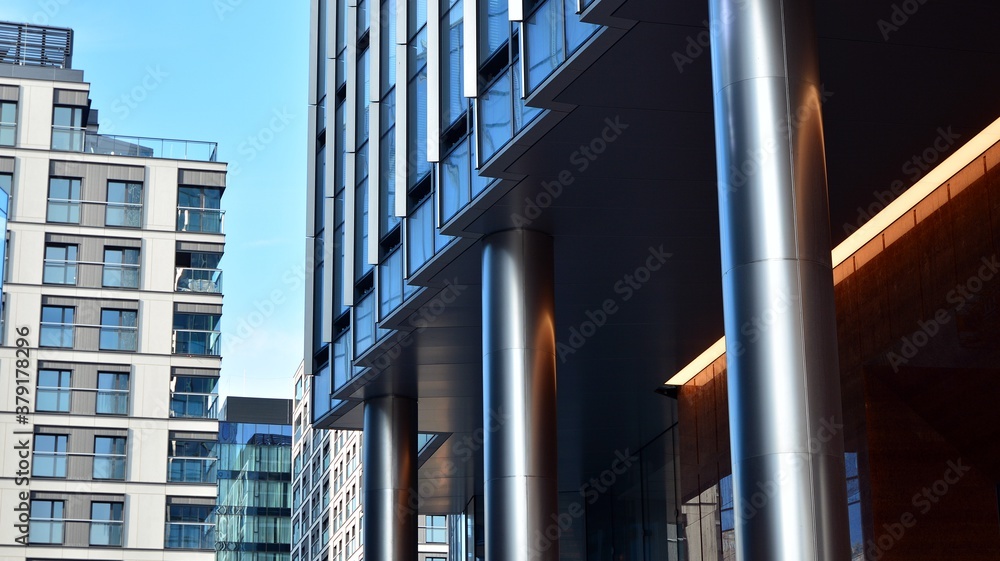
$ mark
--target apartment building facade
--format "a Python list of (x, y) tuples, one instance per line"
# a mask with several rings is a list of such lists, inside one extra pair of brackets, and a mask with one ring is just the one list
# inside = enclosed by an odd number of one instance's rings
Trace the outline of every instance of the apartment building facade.
[[(358, 561), (364, 558), (363, 510), (362, 503), (364, 465), (361, 431), (325, 430), (313, 427), (309, 417), (312, 378), (304, 375), (301, 364), (294, 377), (295, 386), (293, 425), (292, 559), (298, 561)], [(421, 516), (417, 548), (420, 561), (455, 561), (449, 554), (448, 539), (449, 516)]]
[(217, 389), (221, 363), (219, 328), (222, 310), (222, 278), (218, 263), (224, 252), (222, 196), (226, 185), (226, 164), (217, 162), (215, 143), (103, 135), (81, 70), (72, 68), (73, 30), (0, 22), (0, 183), (10, 195), (0, 349), (3, 461), (0, 482), (0, 559), (214, 559), (215, 551)]

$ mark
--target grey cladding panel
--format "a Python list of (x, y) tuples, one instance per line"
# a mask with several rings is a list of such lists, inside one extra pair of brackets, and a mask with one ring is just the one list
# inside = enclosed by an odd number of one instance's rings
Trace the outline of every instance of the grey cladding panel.
[(222, 306), (214, 304), (201, 304), (193, 303), (179, 302), (175, 304), (175, 312), (184, 313), (211, 314), (218, 315), (222, 313)]
[(198, 242), (186, 241), (178, 241), (176, 245), (177, 251), (184, 252), (224, 253), (224, 244)]
[(19, 90), (18, 86), (12, 85), (0, 85), (0, 100), (9, 101), (18, 101), (19, 97)]
[(0, 173), (13, 173), (14, 169), (15, 162), (15, 158), (9, 157), (0, 157)]
[(84, 107), (88, 106), (88, 92), (86, 91), (77, 90), (55, 89), (53, 95), (53, 103), (57, 105), (84, 106)]
[(171, 376), (197, 376), (220, 377), (220, 370), (216, 369), (210, 369), (186, 367), (172, 367)]
[(180, 169), (178, 172), (178, 185), (182, 185), (225, 188), (226, 184), (226, 174), (222, 172), (198, 170)]

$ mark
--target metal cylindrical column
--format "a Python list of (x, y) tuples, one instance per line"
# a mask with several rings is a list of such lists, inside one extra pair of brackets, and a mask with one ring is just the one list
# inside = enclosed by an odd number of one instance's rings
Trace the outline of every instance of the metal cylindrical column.
[(417, 508), (416, 501), (417, 471), (417, 405), (415, 399), (395, 396), (384, 396), (366, 400), (364, 406), (363, 452), (363, 477), (364, 539), (365, 559), (371, 561), (417, 561)]
[(741, 561), (846, 560), (850, 558), (840, 392), (825, 160), (813, 0), (709, 0), (710, 11), (720, 209), (730, 422), (735, 501), (737, 554)]
[(558, 527), (552, 528), (558, 508), (556, 450), (556, 363), (554, 321), (553, 249), (552, 237), (535, 231), (511, 230), (490, 235), (484, 239), (483, 268), (483, 318), (485, 518), (486, 561), (559, 560)]

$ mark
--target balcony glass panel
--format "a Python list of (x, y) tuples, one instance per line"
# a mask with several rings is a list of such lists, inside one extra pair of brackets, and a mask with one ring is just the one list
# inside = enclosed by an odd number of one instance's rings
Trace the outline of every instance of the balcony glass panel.
[(561, 13), (562, 0), (545, 0), (537, 8), (525, 21), (525, 29), (526, 55), (524, 61), (529, 87), (533, 89), (552, 73), (566, 57), (564, 35), (564, 20)]
[(355, 342), (356, 356), (362, 354), (370, 348), (375, 342), (375, 297), (374, 293), (369, 293), (357, 303), (354, 309), (355, 317), (354, 327), (355, 333)]
[(168, 459), (168, 481), (172, 482), (195, 483), (215, 483), (217, 480), (217, 466), (218, 460), (215, 458), (190, 458), (172, 457)]
[(332, 366), (334, 373), (334, 389), (339, 389), (346, 385), (353, 377), (352, 359), (353, 355), (351, 347), (352, 339), (350, 330), (346, 330), (334, 343), (333, 349)]
[(469, 203), (471, 197), (470, 152), (470, 143), (467, 138), (457, 145), (450, 154), (445, 157), (440, 166), (441, 206), (442, 223), (446, 222), (452, 218)]
[(110, 263), (104, 263), (102, 273), (102, 286), (106, 287), (123, 288), (139, 288), (140, 266), (136, 264)]
[(173, 354), (190, 355), (220, 356), (221, 348), (221, 332), (217, 331), (189, 330), (181, 329), (175, 329)]
[(511, 71), (507, 70), (481, 95), (479, 100), (480, 108), (477, 126), (480, 134), (481, 157), (480, 164), (486, 161), (491, 157), (512, 138), (513, 113), (512, 94), (512, 80)]
[(379, 313), (379, 320), (383, 319), (399, 307), (402, 302), (402, 295), (404, 283), (402, 265), (402, 250), (398, 249), (385, 258), (379, 269), (379, 292), (380, 296)]
[(412, 274), (427, 262), (434, 254), (434, 242), (433, 197), (430, 197), (414, 210), (407, 219), (408, 274)]
[(176, 280), (175, 289), (178, 292), (188, 292), (209, 293), (222, 294), (222, 269), (210, 269), (177, 267), (175, 276)]
[(219, 234), (223, 233), (225, 211), (219, 209), (192, 207), (178, 207), (177, 227), (177, 231), (184, 232), (210, 233)]
[(90, 545), (95, 546), (123, 546), (122, 538), (123, 522), (119, 521), (106, 522), (92, 521), (90, 524)]
[(169, 549), (187, 549), (214, 550), (216, 543), (214, 524), (174, 523), (167, 523), (165, 547)]
[(82, 123), (83, 107), (55, 106), (53, 110), (53, 120), (51, 146), (51, 150), (82, 152), (84, 148), (85, 130)]
[(125, 373), (113, 372), (98, 372), (98, 389), (96, 399), (96, 414), (123, 415), (128, 414), (129, 375)]
[(187, 393), (175, 392), (171, 394), (170, 410), (171, 417), (198, 418), (215, 418), (217, 415), (217, 406), (218, 396), (213, 394)]

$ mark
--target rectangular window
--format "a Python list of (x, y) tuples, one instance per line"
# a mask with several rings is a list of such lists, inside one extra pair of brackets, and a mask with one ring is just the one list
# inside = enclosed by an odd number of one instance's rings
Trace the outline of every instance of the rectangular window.
[(425, 516), (426, 534), (426, 543), (447, 543), (447, 525), (445, 516)]
[(131, 310), (101, 309), (101, 323), (99, 345), (100, 350), (137, 351), (137, 311)]
[(128, 415), (129, 374), (125, 373), (105, 372), (98, 372), (98, 387), (96, 405), (96, 413), (106, 415)]
[(221, 337), (220, 328), (221, 314), (203, 314), (174, 312), (174, 354), (220, 356), (220, 345)]
[(64, 532), (64, 501), (56, 501), (31, 499), (30, 507), (29, 543), (36, 544), (62, 544)]
[(61, 370), (39, 369), (38, 374), (36, 401), (36, 410), (47, 412), (69, 412), (71, 403), (71, 372), (67, 370)]
[(171, 381), (171, 398), (170, 413), (171, 417), (196, 418), (215, 418), (216, 410), (218, 395), (217, 390), (219, 378), (208, 376), (185, 376), (179, 375), (173, 377)]
[(130, 288), (139, 289), (139, 274), (140, 270), (139, 259), (139, 249), (133, 248), (126, 248), (106, 247), (104, 253), (104, 260), (102, 282), (103, 287)]
[(214, 252), (178, 251), (175, 258), (175, 291), (182, 292), (222, 293), (222, 272), (218, 267), (223, 254)]
[(35, 436), (34, 443), (34, 452), (32, 466), (32, 475), (38, 477), (66, 478), (68, 435), (52, 435), (40, 434)]
[(80, 204), (81, 178), (62, 178), (52, 177), (49, 182), (49, 190), (47, 212), (47, 222), (80, 224)]
[(83, 124), (83, 107), (54, 106), (53, 113), (52, 140), (51, 150), (82, 152), (84, 147), (85, 131)]
[(91, 502), (90, 545), (95, 546), (123, 546), (122, 536), (124, 503), (119, 502), (95, 502)]
[(0, 104), (0, 146), (14, 146), (16, 142), (16, 125), (17, 103), (12, 101), (2, 101)]
[(74, 324), (75, 308), (59, 306), (42, 306), (39, 346), (44, 347), (72, 348), (74, 340)]
[(196, 483), (215, 483), (217, 479), (217, 442), (209, 440), (176, 440), (172, 439), (169, 444), (168, 457), (168, 482)]
[(122, 437), (96, 436), (94, 442), (93, 478), (98, 479), (124, 480), (126, 469), (126, 439)]
[(109, 181), (107, 188), (107, 205), (105, 219), (105, 226), (111, 226), (137, 228), (141, 227), (142, 215), (142, 183), (114, 181)]
[(215, 550), (215, 506), (208, 505), (167, 504), (165, 548), (170, 549), (194, 549)]
[(222, 189), (202, 187), (179, 186), (178, 191), (178, 208), (177, 231), (211, 233), (222, 233), (224, 213), (221, 209), (221, 203)]
[(78, 255), (78, 246), (61, 244), (46, 244), (44, 252), (43, 284), (58, 284), (77, 285)]

